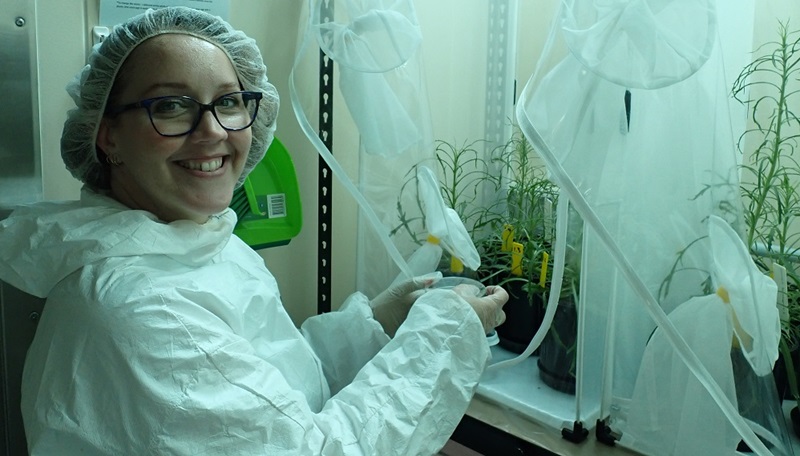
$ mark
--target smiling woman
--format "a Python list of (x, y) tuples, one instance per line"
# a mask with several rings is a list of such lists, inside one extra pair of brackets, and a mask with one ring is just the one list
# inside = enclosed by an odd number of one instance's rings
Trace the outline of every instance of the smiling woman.
[[(111, 100), (120, 100), (122, 104), (106, 110), (107, 114), (100, 123), (97, 139), (98, 150), (113, 164), (110, 170), (111, 194), (119, 201), (132, 208), (148, 210), (164, 221), (187, 219), (202, 223), (212, 215), (223, 211), (230, 203), (234, 187), (241, 176), (252, 140), (252, 132), (247, 128), (254, 120), (260, 95), (247, 95), (251, 110), (246, 110), (242, 93), (234, 95), (229, 91), (240, 88), (236, 71), (225, 53), (217, 45), (189, 35), (165, 34), (147, 40), (136, 48), (121, 67), (119, 76), (111, 91)], [(234, 115), (222, 115), (231, 128), (220, 122), (219, 106), (232, 103), (239, 107)], [(209, 102), (205, 108), (191, 96)], [(161, 69), (157, 73), (150, 70), (157, 65)]]
[[(152, 143), (159, 151), (172, 150), (172, 162), (211, 162), (223, 159), (223, 168), (235, 165), (234, 149), (243, 152), (244, 164), (234, 182), (240, 185), (249, 171), (260, 161), (272, 139), (278, 107), (278, 93), (267, 79), (262, 57), (253, 40), (224, 22), (210, 16), (198, 23), (187, 23), (165, 14), (151, 14), (128, 35), (112, 34), (102, 47), (102, 53), (93, 52), (89, 63), (68, 89), (79, 108), (70, 111), (62, 139), (62, 156), (72, 174), (93, 190), (110, 190), (112, 169), (132, 166), (120, 153)], [(175, 108), (151, 99), (160, 97), (177, 97), (184, 103), (194, 103), (183, 96), (196, 100), (197, 116), (185, 132), (165, 131), (166, 137), (157, 130), (158, 121), (152, 122), (153, 109)], [(221, 116), (220, 106), (236, 101), (222, 96), (242, 92), (242, 101), (251, 115), (251, 123), (226, 125)], [(142, 136), (127, 134), (133, 139), (121, 145), (122, 127), (141, 129)], [(188, 153), (190, 143), (200, 144), (202, 152)], [(157, 172), (154, 167), (146, 173)]]

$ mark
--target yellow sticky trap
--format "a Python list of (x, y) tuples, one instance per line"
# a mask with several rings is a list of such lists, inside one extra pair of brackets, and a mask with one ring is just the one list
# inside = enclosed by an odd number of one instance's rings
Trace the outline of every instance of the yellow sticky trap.
[(464, 269), (464, 266), (462, 261), (458, 258), (454, 256), (451, 256), (450, 265), (450, 271), (455, 274), (459, 274), (463, 273)]
[(549, 260), (549, 255), (547, 252), (543, 252), (541, 269), (540, 271), (539, 284), (543, 289), (546, 285), (546, 279), (548, 270)]
[(502, 239), (501, 251), (506, 252), (510, 252), (513, 250), (514, 238), (514, 228), (511, 224), (506, 224), (503, 231), (501, 239)]
[(522, 267), (522, 261), (524, 250), (523, 244), (514, 242), (512, 245), (511, 256), (512, 260), (511, 267), (511, 271), (510, 271), (512, 275), (521, 276), (523, 272)]

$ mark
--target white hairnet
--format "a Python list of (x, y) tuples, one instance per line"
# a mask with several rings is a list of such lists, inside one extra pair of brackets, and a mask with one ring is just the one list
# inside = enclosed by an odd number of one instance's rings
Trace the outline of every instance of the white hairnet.
[(93, 48), (87, 64), (66, 89), (76, 104), (76, 108), (69, 111), (63, 130), (61, 144), (63, 161), (73, 176), (95, 189), (109, 188), (109, 176), (108, 165), (97, 157), (96, 137), (114, 81), (122, 64), (134, 49), (149, 38), (168, 33), (184, 34), (194, 36), (214, 44), (226, 53), (232, 63), (244, 90), (259, 91), (264, 94), (257, 117), (252, 126), (253, 140), (243, 173), (239, 180), (240, 185), (252, 169), (263, 157), (273, 138), (279, 102), (279, 97), (274, 86), (268, 82), (262, 57), (255, 40), (236, 30), (220, 18), (201, 11), (185, 7), (171, 7), (147, 11), (115, 26), (109, 36)]

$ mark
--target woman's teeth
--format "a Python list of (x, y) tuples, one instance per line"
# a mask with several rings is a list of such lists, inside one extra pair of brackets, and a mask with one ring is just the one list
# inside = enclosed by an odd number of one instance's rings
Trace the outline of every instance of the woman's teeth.
[(192, 170), (197, 170), (205, 172), (211, 172), (216, 170), (222, 167), (223, 161), (222, 157), (210, 160), (204, 161), (185, 161), (179, 162), (180, 166)]

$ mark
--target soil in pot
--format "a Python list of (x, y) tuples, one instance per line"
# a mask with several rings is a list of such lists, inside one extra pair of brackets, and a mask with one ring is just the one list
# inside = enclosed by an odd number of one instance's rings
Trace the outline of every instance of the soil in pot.
[(575, 394), (576, 374), (577, 326), (577, 313), (575, 305), (572, 299), (561, 299), (550, 329), (546, 335), (540, 348), (538, 361), (539, 375), (543, 382), (552, 388), (568, 394)]

